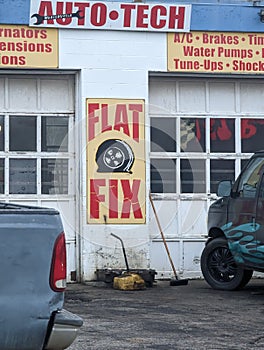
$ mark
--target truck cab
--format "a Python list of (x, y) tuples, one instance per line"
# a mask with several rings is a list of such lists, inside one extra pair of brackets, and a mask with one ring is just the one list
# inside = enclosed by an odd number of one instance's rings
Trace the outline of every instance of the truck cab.
[(218, 186), (218, 190), (217, 194), (220, 198), (210, 206), (208, 216), (208, 238), (201, 256), (201, 268), (204, 278), (212, 288), (226, 290), (235, 290), (243, 288), (250, 280), (254, 271), (264, 272), (264, 150), (254, 154), (249, 160), (234, 183), (229, 180), (221, 181)]

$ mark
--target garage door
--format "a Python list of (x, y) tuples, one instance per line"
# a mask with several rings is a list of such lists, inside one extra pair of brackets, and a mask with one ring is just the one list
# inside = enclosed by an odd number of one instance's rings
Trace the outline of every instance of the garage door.
[[(174, 260), (180, 271), (195, 276), (199, 275), (199, 260), (206, 231), (207, 210), (212, 201), (216, 199), (216, 193), (217, 183), (223, 179), (233, 179), (238, 175), (245, 160), (249, 158), (252, 153), (263, 148), (262, 136), (264, 131), (264, 86), (260, 79), (216, 79), (161, 77), (150, 77), (149, 110), (151, 135), (150, 158), (150, 168), (151, 188), (167, 238), (171, 247)], [(170, 269), (162, 252), (158, 233), (153, 222), (151, 227), (152, 243), (152, 264), (162, 274)]]
[(26, 204), (53, 207), (59, 209), (62, 215), (67, 240), (68, 266), (68, 281), (73, 277), (76, 269), (76, 256), (75, 249), (76, 237), (75, 200), (74, 133), (68, 131), (73, 130), (74, 122), (74, 77), (69, 75), (0, 75), (0, 200)]

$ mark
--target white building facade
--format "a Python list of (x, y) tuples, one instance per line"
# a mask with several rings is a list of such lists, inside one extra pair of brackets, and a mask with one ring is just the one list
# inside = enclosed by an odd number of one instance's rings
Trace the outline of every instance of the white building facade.
[[(239, 173), (244, 161), (255, 151), (261, 149), (264, 119), (264, 86), (262, 80), (262, 53), (260, 21), (257, 16), (257, 27), (253, 34), (236, 22), (237, 27), (225, 32), (220, 25), (213, 33), (208, 22), (208, 28), (188, 28), (184, 31), (172, 32), (155, 30), (91, 29), (51, 26), (55, 34), (53, 50), (57, 49), (57, 62), (54, 67), (48, 63), (31, 64), (15, 62), (12, 57), (21, 57), (18, 46), (11, 52), (11, 45), (5, 51), (3, 43), (0, 70), (0, 117), (2, 137), (0, 141), (1, 200), (26, 204), (56, 207), (61, 211), (67, 238), (68, 258), (68, 281), (89, 281), (95, 279), (97, 269), (126, 268), (120, 242), (110, 234), (119, 235), (124, 242), (130, 268), (157, 270), (157, 278), (169, 278), (173, 273), (149, 199), (151, 193), (162, 229), (167, 241), (174, 264), (180, 276), (191, 278), (201, 277), (199, 261), (205, 240), (208, 207), (216, 198), (217, 182), (223, 179), (234, 179)], [(24, 21), (10, 20), (1, 24), (1, 37), (6, 46), (16, 41), (15, 34), (3, 29), (14, 29), (14, 25), (25, 26)], [(30, 41), (40, 27), (26, 25), (27, 35), (19, 38), (24, 44), (25, 58), (30, 52)], [(200, 7), (200, 14), (208, 13), (205, 5)], [(194, 7), (189, 12), (195, 17)], [(99, 151), (104, 146), (102, 159)], [(104, 163), (108, 169), (99, 169)], [(122, 167), (118, 162), (123, 155)], [(259, 9), (254, 9), (254, 19)], [(222, 9), (216, 8), (215, 15)], [(44, 24), (42, 30), (49, 30)], [(247, 13), (252, 13), (250, 6)]]

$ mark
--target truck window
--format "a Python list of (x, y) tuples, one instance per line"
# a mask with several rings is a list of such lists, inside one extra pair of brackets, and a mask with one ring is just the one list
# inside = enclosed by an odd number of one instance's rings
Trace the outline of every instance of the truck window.
[(264, 159), (262, 158), (254, 158), (248, 165), (247, 167), (241, 175), (241, 176), (238, 183), (236, 191), (238, 197), (247, 198), (253, 198), (256, 196), (257, 188), (261, 174), (262, 174), (264, 167)]
[(259, 200), (260, 198), (263, 202), (264, 198), (264, 176), (263, 174), (260, 182), (259, 191)]

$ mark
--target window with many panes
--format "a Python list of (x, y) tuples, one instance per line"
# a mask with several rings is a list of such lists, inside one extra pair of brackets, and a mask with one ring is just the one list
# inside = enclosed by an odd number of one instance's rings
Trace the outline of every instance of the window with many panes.
[(225, 179), (234, 180), (249, 157), (255, 152), (263, 149), (262, 138), (264, 134), (264, 85), (258, 80), (248, 80), (198, 79), (171, 78), (165, 79), (153, 77), (150, 81), (150, 135), (151, 139), (150, 150), (150, 167), (151, 189), (152, 193), (177, 194), (198, 194), (203, 195), (216, 194), (218, 182)]
[[(235, 180), (235, 162), (238, 153), (246, 158), (256, 151), (263, 149), (262, 142), (262, 138), (264, 134), (264, 119), (260, 118), (239, 117), (235, 118), (221, 117), (217, 116), (207, 117), (158, 117), (156, 116), (151, 118), (151, 191), (155, 193), (174, 193), (178, 191), (181, 193), (216, 193), (217, 186), (218, 182), (224, 179)], [(176, 177), (178, 161), (180, 176)], [(246, 160), (241, 159), (240, 168), (244, 164)], [(177, 185), (177, 178), (180, 183)]]
[(68, 170), (70, 157), (68, 136), (70, 125), (73, 121), (73, 116), (65, 115), (24, 115), (6, 114), (0, 116), (0, 194), (4, 195), (13, 194), (22, 194), (61, 195), (68, 194)]

